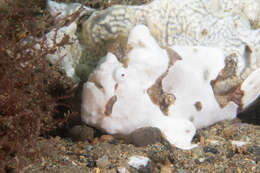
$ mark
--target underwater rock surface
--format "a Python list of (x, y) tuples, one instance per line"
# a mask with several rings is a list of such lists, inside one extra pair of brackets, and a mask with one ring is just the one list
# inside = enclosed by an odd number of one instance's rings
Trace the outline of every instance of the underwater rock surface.
[[(238, 76), (236, 80), (236, 84), (244, 80), (253, 71), (260, 66), (259, 58), (260, 52), (260, 35), (259, 27), (260, 1), (248, 0), (210, 0), (186, 0), (182, 1), (172, 0), (155, 0), (150, 3), (144, 5), (136, 6), (116, 5), (100, 11), (89, 8), (78, 3), (58, 3), (48, 0), (48, 9), (53, 16), (59, 14), (57, 19), (67, 17), (71, 18), (72, 13), (81, 11), (79, 17), (83, 16), (81, 20), (83, 24), (81, 33), (75, 34), (75, 30), (71, 31), (70, 38), (82, 35), (84, 42), (80, 45), (89, 51), (106, 53), (111, 47), (111, 43), (118, 42), (127, 39), (130, 31), (136, 24), (143, 24), (147, 26), (151, 33), (162, 47), (169, 47), (174, 45), (179, 46), (198, 46), (215, 47), (223, 49), (224, 55), (231, 57), (232, 62), (229, 62), (231, 68), (236, 69), (229, 73)], [(74, 53), (73, 58), (68, 58), (69, 67), (75, 68), (79, 58), (87, 58), (81, 55), (82, 49), (77, 48), (77, 54)], [(71, 54), (71, 50), (69, 47), (64, 50)], [(74, 71), (69, 68), (64, 68), (67, 70)], [(55, 59), (55, 56), (49, 59)], [(65, 62), (62, 66), (66, 66)], [(75, 44), (78, 44), (76, 39)]]

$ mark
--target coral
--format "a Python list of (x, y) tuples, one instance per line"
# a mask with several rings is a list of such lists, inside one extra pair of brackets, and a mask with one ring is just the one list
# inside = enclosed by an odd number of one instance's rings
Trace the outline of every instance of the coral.
[[(97, 58), (93, 58), (93, 60), (89, 57), (95, 57), (97, 53), (98, 55), (103, 54), (99, 52), (106, 52), (101, 50), (86, 52), (83, 48), (87, 47), (83, 44), (81, 44), (81, 22), (87, 17), (97, 10), (83, 5), (84, 4), (91, 6), (96, 3), (100, 5), (99, 9), (105, 8), (101, 6), (111, 5), (115, 2), (106, 2), (92, 1), (88, 3), (83, 3), (83, 4), (77, 3), (59, 3), (54, 1), (48, 0), (47, 3), (47, 9), (56, 22), (55, 27), (49, 32), (45, 34), (44, 38), (40, 39), (46, 39), (49, 47), (53, 47), (53, 45), (62, 43), (64, 39), (71, 43), (61, 47), (61, 46), (52, 54), (48, 54), (48, 58), (52, 64), (59, 63), (60, 67), (65, 70), (66, 74), (70, 77), (76, 80), (87, 81), (85, 79), (95, 66)], [(65, 21), (70, 21), (62, 27), (60, 26), (59, 21)], [(123, 4), (131, 4), (127, 2), (120, 2)], [(57, 61), (63, 57), (60, 62)], [(38, 48), (38, 44), (34, 47)], [(53, 38), (55, 35), (56, 39)]]
[[(248, 76), (249, 72), (256, 66), (260, 66), (258, 58), (259, 56), (259, 29), (254, 30), (250, 23), (258, 21), (259, 8), (252, 8), (260, 5), (259, 1), (247, 1), (241, 0), (237, 1), (215, 0), (211, 1), (203, 0), (197, 0), (193, 1), (189, 0), (180, 1), (172, 0), (155, 0), (146, 5), (136, 6), (116, 5), (101, 11), (94, 12), (83, 24), (83, 30), (82, 32), (86, 47), (102, 48), (106, 47), (106, 43), (112, 40), (116, 40), (120, 36), (127, 37), (131, 29), (137, 24), (145, 24), (150, 30), (161, 46), (165, 47), (174, 45), (191, 46), (198, 46), (219, 47), (223, 49), (226, 57), (235, 54), (234, 59), (237, 59), (237, 73), (244, 78)], [(249, 47), (253, 55), (246, 60), (244, 59), (245, 47)]]

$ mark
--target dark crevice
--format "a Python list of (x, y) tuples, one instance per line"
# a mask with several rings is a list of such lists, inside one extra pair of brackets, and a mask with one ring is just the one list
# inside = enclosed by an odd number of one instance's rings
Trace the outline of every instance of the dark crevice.
[(237, 116), (242, 122), (255, 125), (260, 125), (260, 98), (258, 98), (257, 101), (244, 111)]

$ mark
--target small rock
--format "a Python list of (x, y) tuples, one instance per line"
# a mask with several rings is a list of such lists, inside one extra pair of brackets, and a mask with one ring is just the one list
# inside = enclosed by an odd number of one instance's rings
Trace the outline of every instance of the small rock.
[(183, 169), (178, 169), (178, 171), (176, 172), (181, 173), (188, 173)]
[(196, 159), (194, 160), (195, 164), (200, 164), (200, 163), (199, 159)]
[(85, 145), (85, 150), (90, 151), (94, 148), (92, 147), (94, 146), (88, 145), (86, 147)]
[(226, 151), (226, 156), (227, 158), (231, 158), (235, 155), (235, 151), (231, 150), (227, 150), (229, 151)]
[(108, 168), (110, 164), (111, 166), (111, 163), (110, 162), (107, 155), (102, 156), (104, 157), (99, 158), (96, 162), (97, 166), (100, 168)]
[(235, 128), (230, 128), (232, 129), (226, 129), (224, 130), (224, 134), (225, 138), (229, 139), (230, 138), (234, 135), (235, 131)]
[(231, 144), (237, 146), (237, 147), (241, 147), (249, 143), (250, 142), (241, 141), (237, 141), (233, 140), (232, 142), (231, 140)]
[(129, 135), (129, 139), (128, 139), (130, 143), (134, 144), (134, 145), (139, 147), (144, 146), (145, 146), (156, 143), (157, 142), (161, 142), (162, 140), (162, 136), (161, 132), (158, 128), (152, 127), (142, 127), (144, 128), (140, 128), (134, 131)]
[(200, 163), (203, 163), (205, 160), (205, 158), (203, 157), (198, 159)]
[(215, 148), (213, 147), (209, 147), (207, 146), (203, 148), (203, 150), (205, 153), (209, 152), (215, 154), (219, 153), (217, 152), (219, 151)]
[(249, 153), (251, 153), (257, 156), (259, 156), (260, 154), (260, 146), (258, 146), (254, 145), (254, 146), (247, 147), (249, 148), (247, 149)]
[(211, 156), (205, 159), (207, 160), (204, 161), (214, 164), (215, 162), (215, 158), (212, 156)]
[(91, 168), (96, 167), (96, 165), (97, 165), (95, 161), (91, 159), (88, 159), (87, 164), (87, 166)]
[(205, 162), (206, 158), (202, 157), (196, 159), (193, 161), (197, 164), (199, 164)]
[(77, 125), (73, 127), (69, 130), (69, 134), (68, 134), (71, 139), (75, 141), (92, 141), (94, 137), (94, 130), (91, 128), (87, 126), (83, 125)]
[(152, 173), (153, 171), (153, 166), (152, 162), (149, 158), (142, 156), (134, 156), (130, 157), (130, 158), (128, 162), (128, 165), (136, 169), (137, 170), (139, 171), (137, 172), (144, 173)]
[(60, 141), (61, 139), (61, 137), (60, 136), (56, 136), (55, 139), (56, 141)]
[(7, 167), (5, 169), (6, 172), (11, 173), (17, 173), (17, 170), (15, 168)]
[(260, 162), (260, 156), (259, 156), (255, 158), (256, 163)]
[(161, 173), (172, 173), (174, 171), (168, 166), (162, 166), (160, 172)]
[(204, 156), (205, 155), (202, 147), (198, 147), (196, 148), (195, 148), (192, 150), (193, 152), (192, 156), (194, 160)]
[(129, 173), (129, 171), (124, 167), (118, 167), (117, 169), (117, 173)]
[(106, 142), (111, 143), (116, 139), (111, 135), (102, 135), (100, 138), (100, 142)]
[(247, 148), (247, 152), (251, 153), (255, 158), (254, 160), (257, 162), (259, 162), (260, 156), (260, 146), (252, 145), (254, 146), (250, 146)]
[(97, 137), (95, 137), (92, 141), (91, 145), (92, 143), (92, 145), (96, 145), (99, 141)]

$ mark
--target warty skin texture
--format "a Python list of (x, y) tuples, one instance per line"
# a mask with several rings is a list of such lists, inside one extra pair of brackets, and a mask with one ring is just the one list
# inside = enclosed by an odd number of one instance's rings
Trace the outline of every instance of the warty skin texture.
[[(159, 128), (166, 139), (172, 144), (179, 148), (186, 149), (190, 149), (196, 146), (191, 141), (197, 129), (206, 127), (220, 121), (235, 118), (240, 108), (243, 109), (254, 100), (260, 94), (260, 84), (259, 86), (260, 73), (259, 69), (255, 71), (239, 86), (234, 90), (227, 92), (226, 95), (222, 95), (223, 103), (219, 103), (213, 90), (211, 82), (220, 80), (221, 72), (225, 65), (225, 58), (222, 49), (197, 46), (173, 46), (167, 49), (162, 49), (151, 35), (149, 29), (143, 25), (137, 25), (130, 33), (127, 44), (128, 50), (125, 56), (128, 60), (126, 65), (119, 61), (115, 55), (109, 52), (90, 76), (89, 81), (84, 84), (83, 88), (81, 117), (85, 123), (105, 131), (111, 134), (127, 135), (139, 128), (146, 127), (154, 127)], [(174, 101), (169, 104), (164, 105), (168, 109), (162, 109), (161, 105), (166, 103), (153, 100), (154, 96), (163, 98), (165, 94), (169, 94), (174, 97)], [(149, 92), (152, 86), (156, 87), (153, 92)], [(161, 80), (161, 84), (155, 85), (159, 80)]]
[[(82, 109), (82, 120), (88, 124), (104, 130), (112, 134), (120, 133), (126, 134), (138, 128), (150, 126), (159, 128), (170, 142), (180, 148), (189, 149), (195, 147), (190, 142), (197, 128), (204, 127), (224, 119), (231, 119), (235, 117), (239, 106), (243, 108), (255, 100), (260, 90), (258, 81), (260, 73), (259, 68), (259, 31), (251, 28), (251, 18), (245, 11), (243, 4), (237, 8), (233, 8), (236, 1), (200, 0), (186, 0), (182, 1), (168, 0), (156, 0), (149, 4), (141, 6), (115, 6), (102, 11), (95, 11), (83, 25), (83, 34), (86, 47), (100, 49), (108, 43), (119, 42), (121, 37), (129, 39), (131, 43), (122, 58), (117, 57), (116, 48), (111, 54), (110, 50), (104, 49), (105, 52), (109, 52), (104, 63), (97, 68), (84, 87)], [(166, 108), (164, 113), (160, 106), (154, 104), (147, 94), (147, 90), (152, 86), (157, 78), (163, 74), (168, 66), (163, 60), (168, 60), (162, 52), (156, 56), (155, 52), (161, 50), (160, 46), (166, 50), (170, 48), (181, 54), (189, 52), (192, 47), (201, 51), (200, 47), (195, 48), (194, 46), (203, 46), (210, 52), (208, 57), (198, 58), (194, 56), (182, 56), (184, 60), (178, 59), (173, 66), (173, 77), (169, 77), (169, 81), (167, 85), (167, 77), (163, 79), (164, 90), (172, 94), (173, 101), (165, 104)], [(194, 85), (199, 82), (204, 85), (196, 88), (201, 92), (196, 95), (189, 90), (183, 93), (177, 90), (179, 86), (173, 86), (171, 80), (179, 80), (180, 87), (183, 91), (186, 82), (191, 83), (189, 71), (198, 73), (197, 77), (203, 81), (194, 79)], [(145, 24), (148, 28), (139, 28), (132, 36), (127, 37), (131, 29), (138, 23)], [(223, 49), (225, 56), (214, 57), (219, 50), (221, 53)], [(127, 68), (122, 60), (126, 59), (130, 56)], [(175, 75), (179, 67), (185, 71)], [(157, 41), (159, 45), (149, 36), (150, 32)], [(178, 51), (183, 45), (188, 47)], [(210, 61), (214, 66), (208, 66)], [(184, 99), (190, 99), (190, 104)], [(163, 100), (160, 104), (169, 102)], [(216, 114), (209, 116), (212, 111)], [(157, 72), (156, 76), (150, 74)], [(186, 98), (185, 93), (190, 93)], [(213, 63), (221, 60), (221, 63)], [(196, 51), (190, 54), (195, 55)], [(154, 45), (150, 46), (153, 41)], [(161, 67), (157, 67), (160, 63)]]

